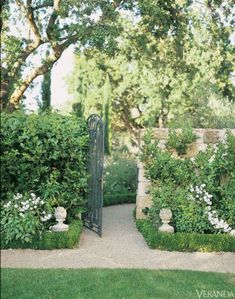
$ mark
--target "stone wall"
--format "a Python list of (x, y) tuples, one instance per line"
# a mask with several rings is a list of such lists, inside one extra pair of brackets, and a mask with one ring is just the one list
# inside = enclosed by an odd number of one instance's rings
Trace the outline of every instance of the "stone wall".
[[(206, 149), (209, 144), (213, 146), (220, 142), (225, 140), (226, 133), (226, 129), (193, 129), (198, 138), (195, 142), (188, 146), (188, 150), (186, 156), (190, 158), (195, 156), (198, 152)], [(145, 176), (144, 166), (140, 161), (138, 164), (139, 173), (138, 174), (138, 184), (136, 204), (136, 218), (140, 219), (147, 218), (143, 212), (144, 208), (150, 208), (152, 203), (149, 193), (150, 182)], [(165, 150), (166, 141), (168, 137), (168, 129), (154, 129), (154, 135), (156, 139), (159, 139), (159, 147)], [(143, 137), (145, 133), (145, 129), (140, 131), (140, 135), (139, 150), (143, 145)], [(231, 129), (233, 135), (235, 135), (235, 129)]]

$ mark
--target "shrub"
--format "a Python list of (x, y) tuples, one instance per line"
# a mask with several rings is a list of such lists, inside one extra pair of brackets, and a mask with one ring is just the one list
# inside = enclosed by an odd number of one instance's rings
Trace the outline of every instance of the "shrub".
[(135, 202), (137, 183), (137, 168), (135, 160), (130, 156), (118, 153), (119, 154), (115, 153), (112, 157), (109, 157), (106, 161), (104, 176), (104, 204), (105, 206), (113, 204), (117, 204)]
[[(21, 112), (16, 112), (11, 114), (2, 113), (2, 123), (0, 135), (1, 139), (1, 190), (2, 198), (1, 202), (2, 212), (2, 228), (5, 232), (5, 242), (8, 242), (19, 239), (26, 242), (32, 241), (32, 236), (40, 233), (50, 225), (49, 215), (53, 207), (61, 205), (67, 209), (69, 221), (73, 219), (78, 210), (84, 206), (88, 175), (87, 170), (87, 154), (89, 137), (86, 122), (73, 116), (63, 116), (55, 113), (35, 114), (27, 115)], [(40, 205), (33, 203), (33, 199), (29, 197), (31, 193), (35, 194), (35, 198), (40, 198)], [(49, 221), (41, 220), (46, 214)]]
[(108, 206), (112, 205), (128, 203), (135, 203), (136, 201), (136, 193), (132, 193), (128, 192), (130, 193), (113, 194), (107, 195), (107, 193), (104, 197), (104, 206)]
[(19, 240), (23, 242), (32, 242), (32, 237), (37, 233), (35, 232), (41, 233), (46, 227), (45, 223), (52, 218), (52, 209), (49, 203), (42, 200), (33, 193), (32, 193), (28, 195), (17, 194), (2, 207), (1, 212), (1, 226), (4, 232), (4, 241), (7, 243), (14, 239)]
[(22, 242), (19, 240), (14, 240), (10, 242), (7, 245), (4, 241), (4, 238), (1, 238), (1, 247), (2, 249), (15, 248), (26, 248), (46, 250), (54, 249), (69, 248), (73, 248), (78, 244), (82, 230), (83, 224), (81, 220), (74, 220), (70, 223), (69, 230), (64, 232), (59, 232), (45, 231), (40, 235), (42, 236), (34, 236), (32, 242), (30, 243), (26, 243)]
[(138, 229), (142, 234), (150, 248), (163, 250), (174, 251), (186, 251), (193, 252), (191, 251), (214, 252), (235, 252), (235, 237), (229, 235), (223, 234), (211, 234), (189, 233), (178, 233), (172, 234), (160, 232), (154, 227), (153, 223), (148, 220), (136, 220), (136, 224)]
[(187, 150), (187, 146), (195, 141), (197, 137), (196, 136), (191, 127), (186, 127), (180, 132), (178, 132), (174, 129), (169, 131), (169, 134), (166, 146), (169, 149), (174, 149), (177, 151), (178, 155), (181, 155), (186, 154)]
[(172, 222), (177, 232), (183, 232), (190, 233), (194, 232), (201, 233), (215, 233), (228, 232), (235, 227), (235, 206), (234, 202), (235, 192), (235, 170), (234, 166), (235, 156), (235, 138), (231, 133), (227, 132), (227, 144), (219, 143), (216, 148), (208, 147), (205, 152), (201, 152), (193, 159), (175, 157), (158, 147), (158, 142), (153, 140), (153, 137), (149, 131), (144, 138), (145, 144), (142, 153), (141, 160), (145, 163), (145, 167), (148, 177), (151, 181), (151, 194), (153, 201), (153, 205), (149, 212), (150, 219), (155, 222), (159, 222), (159, 212), (161, 208), (171, 208), (173, 213)]

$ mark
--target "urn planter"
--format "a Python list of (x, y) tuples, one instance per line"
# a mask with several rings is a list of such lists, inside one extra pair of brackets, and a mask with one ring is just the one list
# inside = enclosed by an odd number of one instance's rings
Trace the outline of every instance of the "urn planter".
[(170, 225), (169, 224), (170, 221), (172, 217), (172, 213), (170, 209), (168, 208), (164, 208), (160, 210), (160, 214), (159, 215), (163, 224), (159, 227), (159, 231), (169, 233), (174, 233), (174, 227)]
[(52, 231), (57, 232), (67, 231), (69, 228), (69, 226), (68, 225), (63, 223), (65, 221), (67, 214), (66, 209), (62, 207), (57, 207), (55, 210), (55, 216), (56, 220), (58, 223), (51, 227)]

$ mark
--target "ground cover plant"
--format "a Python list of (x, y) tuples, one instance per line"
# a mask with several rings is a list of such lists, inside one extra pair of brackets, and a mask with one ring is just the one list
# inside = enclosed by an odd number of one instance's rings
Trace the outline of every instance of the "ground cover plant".
[(210, 146), (203, 152), (199, 152), (195, 157), (190, 159), (185, 156), (180, 158), (174, 156), (169, 152), (158, 147), (158, 140), (157, 142), (149, 131), (145, 136), (145, 145), (143, 148), (142, 160), (145, 164), (148, 177), (151, 181), (151, 193), (153, 205), (148, 214), (149, 219), (157, 228), (160, 224), (159, 213), (161, 208), (170, 208), (173, 214), (172, 223), (177, 233), (183, 233), (216, 234), (228, 233), (235, 228), (235, 204), (234, 200), (235, 192), (235, 138), (228, 130), (227, 134), (226, 143), (220, 143), (214, 147)]
[(136, 199), (137, 179), (137, 167), (135, 159), (130, 154), (126, 154), (117, 152), (114, 152), (112, 156), (106, 158), (104, 174), (104, 206), (116, 204), (129, 203), (135, 203)]
[(2, 114), (1, 138), (1, 232), (3, 243), (7, 244), (11, 242), (18, 241), (22, 243), (31, 243), (35, 238), (42, 239), (44, 234), (55, 221), (53, 217), (54, 208), (60, 205), (67, 209), (67, 223), (71, 223), (75, 219), (75, 215), (84, 208), (85, 202), (85, 194), (87, 186), (87, 152), (89, 137), (86, 122), (74, 116), (63, 116), (55, 113), (33, 114), (27, 115), (22, 112), (16, 112), (11, 114), (5, 113)]
[(187, 271), (167, 270), (117, 269), (113, 270), (105, 269), (11, 269), (2, 269), (1, 275), (2, 279), (2, 283), (1, 294), (4, 299), (16, 298), (20, 299), (33, 298), (37, 299), (42, 298), (62, 299), (66, 298), (75, 299), (105, 299), (103, 298), (128, 299), (153, 299), (157, 298), (162, 299), (176, 298), (185, 299), (191, 299), (198, 298), (198, 294), (207, 293), (213, 291), (223, 292), (227, 296), (234, 296), (234, 292), (235, 276), (230, 274), (212, 273)]

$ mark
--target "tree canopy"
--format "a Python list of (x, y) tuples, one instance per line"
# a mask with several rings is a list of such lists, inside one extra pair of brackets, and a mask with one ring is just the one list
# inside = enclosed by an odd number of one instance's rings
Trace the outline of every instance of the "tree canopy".
[[(196, 126), (209, 126), (208, 117), (212, 114), (210, 101), (215, 101), (223, 104), (222, 100), (234, 102), (235, 91), (231, 75), (233, 71), (234, 59), (234, 49), (230, 37), (233, 19), (230, 14), (226, 21), (227, 12), (215, 3), (210, 7), (208, 2), (198, 5), (189, 1), (139, 1), (138, 22), (135, 17), (129, 20), (118, 18), (124, 28), (119, 37), (119, 50), (112, 58), (98, 51), (91, 50), (80, 53), (76, 56), (74, 70), (69, 79), (70, 92), (74, 94), (74, 101), (79, 103), (85, 116), (92, 112), (102, 112), (103, 103), (103, 90), (107, 74), (109, 75), (111, 87), (112, 125), (113, 130), (127, 130), (136, 139), (138, 129), (147, 126), (165, 126), (176, 119), (191, 119)], [(218, 10), (221, 15), (216, 15)]]
[[(70, 0), (50, 0), (46, 1), (36, 0), (7, 0), (3, 2), (2, 17), (3, 22), (2, 31), (2, 109), (15, 109), (19, 107), (26, 89), (31, 86), (36, 78), (49, 72), (65, 50), (72, 44), (76, 44), (76, 56), (74, 70), (69, 79), (70, 90), (74, 95), (73, 107), (80, 116), (96, 112), (107, 116), (114, 130), (128, 130), (135, 140), (139, 128), (147, 126), (168, 126), (174, 119), (189, 118), (202, 127), (208, 125), (207, 119), (210, 114), (212, 100), (235, 102), (235, 90), (233, 81), (235, 49), (231, 39), (235, 16), (235, 11), (230, 0), (144, 0), (132, 1), (110, 0), (90, 0), (86, 1)], [(109, 83), (109, 94), (107, 98), (107, 79)]]
[(46, 73), (51, 69), (53, 65), (61, 56), (64, 50), (68, 48), (71, 44), (76, 44), (79, 49), (95, 47), (110, 54), (114, 51), (116, 44), (115, 38), (119, 35), (120, 28), (115, 24), (119, 9), (125, 9), (129, 7), (128, 1), (116, 0), (112, 1), (100, 0), (95, 1), (93, 0), (84, 1), (74, 0), (48, 0), (44, 1), (40, 0), (5, 0), (2, 5), (2, 108), (17, 108), (25, 91), (37, 77)]

